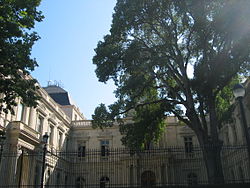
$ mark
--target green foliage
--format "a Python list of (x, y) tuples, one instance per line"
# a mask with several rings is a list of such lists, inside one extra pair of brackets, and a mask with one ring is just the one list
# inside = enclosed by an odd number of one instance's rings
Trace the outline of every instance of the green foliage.
[(16, 106), (16, 98), (21, 97), (24, 104), (28, 106), (36, 106), (37, 104), (36, 100), (39, 99), (35, 91), (36, 89), (36, 80), (27, 77), (30, 73), (31, 70), (32, 72), (37, 65), (36, 60), (30, 58), (32, 47), (35, 41), (39, 40), (39, 36), (34, 32), (32, 32), (36, 21), (38, 22), (42, 21), (43, 17), (39, 11), (36, 10), (39, 5), (41, 0), (0, 0), (0, 27), (1, 25), (0, 34), (0, 93), (2, 94), (0, 100), (1, 105), (0, 108), (0, 112), (3, 111), (8, 113), (9, 109), (13, 114), (12, 106)]
[[(136, 110), (135, 124), (121, 130), (127, 138), (138, 135), (139, 147), (146, 140), (155, 138), (150, 131), (156, 131), (156, 135), (161, 126), (153, 127), (158, 123), (157, 116), (151, 108), (143, 106), (159, 105), (162, 112), (158, 114), (161, 120), (162, 115), (173, 114), (194, 130), (201, 144), (206, 144), (210, 142), (218, 143), (218, 128), (224, 117), (225, 111), (229, 110), (231, 93), (229, 85), (238, 75), (249, 74), (250, 46), (250, 20), (246, 18), (250, 15), (250, 1), (246, 0), (233, 1), (229, 0), (214, 0), (210, 1), (190, 0), (181, 1), (171, 0), (156, 0), (152, 1), (138, 0), (118, 0), (113, 17), (113, 22), (110, 30), (110, 34), (105, 36), (103, 41), (98, 42), (93, 61), (96, 66), (96, 74), (100, 82), (105, 82), (111, 79), (115, 82), (117, 88), (115, 92), (118, 99), (106, 112), (111, 114), (112, 119), (118, 117), (132, 109)], [(145, 123), (144, 127), (149, 126), (144, 132), (140, 133), (141, 124), (136, 121)], [(151, 99), (148, 94), (153, 91), (157, 93)], [(208, 123), (208, 113), (210, 118)]]
[(128, 123), (124, 122), (124, 123), (120, 125), (120, 131), (123, 136), (122, 140), (121, 140), (124, 145), (128, 147), (136, 150), (139, 149), (148, 149), (150, 145), (154, 142), (157, 142), (164, 130), (166, 125), (164, 121), (164, 112), (161, 107), (160, 104), (151, 104), (153, 105), (149, 105), (141, 106), (136, 108), (135, 111), (133, 118), (133, 123)]
[(111, 118), (110, 119), (110, 114), (107, 109), (105, 105), (104, 104), (100, 104), (95, 110), (94, 115), (92, 115), (92, 120), (93, 118), (92, 125), (93, 123), (93, 128), (97, 128), (98, 127), (100, 128), (109, 127), (113, 125), (113, 122)]
[(218, 118), (218, 119), (220, 122), (220, 124), (224, 123), (228, 123), (233, 122), (233, 112), (235, 108), (234, 102), (233, 104), (232, 101), (233, 97), (232, 89), (235, 84), (239, 83), (239, 79), (233, 79), (230, 83), (221, 90), (216, 97), (216, 110)]

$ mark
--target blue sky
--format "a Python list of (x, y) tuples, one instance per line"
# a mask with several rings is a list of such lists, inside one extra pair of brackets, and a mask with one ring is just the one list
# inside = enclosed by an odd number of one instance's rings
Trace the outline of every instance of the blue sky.
[(39, 65), (31, 75), (36, 78), (42, 86), (47, 86), (47, 82), (50, 80), (55, 80), (62, 83), (64, 89), (68, 91), (73, 99), (86, 117), (90, 120), (96, 106), (101, 103), (110, 104), (114, 102), (115, 98), (113, 92), (115, 87), (112, 83), (104, 84), (99, 82), (95, 74), (95, 65), (93, 65), (92, 60), (94, 54), (94, 48), (96, 48), (98, 41), (103, 39), (104, 35), (108, 34), (112, 20), (112, 15), (116, 0), (43, 0), (39, 8), (45, 17), (44, 21), (36, 24), (35, 32), (36, 30), (41, 38), (33, 47), (32, 56), (36, 58)]

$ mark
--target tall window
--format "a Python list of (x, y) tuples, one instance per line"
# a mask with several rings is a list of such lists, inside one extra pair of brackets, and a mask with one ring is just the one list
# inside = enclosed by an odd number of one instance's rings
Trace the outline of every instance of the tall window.
[(226, 130), (224, 134), (225, 141), (225, 145), (229, 145), (230, 144), (229, 141), (229, 137), (228, 130)]
[(82, 143), (78, 145), (78, 157), (85, 157), (86, 153), (86, 147), (85, 143)]
[(231, 176), (231, 181), (233, 181), (234, 183), (235, 179), (235, 174), (233, 169), (230, 170)]
[(66, 153), (69, 149), (69, 140), (70, 139), (66, 138)]
[(37, 132), (41, 133), (42, 131), (42, 130), (44, 119), (42, 116), (38, 115), (36, 124), (36, 128), (35, 128)]
[(164, 164), (162, 164), (161, 169), (161, 181), (163, 185), (166, 183), (166, 165)]
[(193, 143), (192, 136), (186, 136), (188, 137), (184, 137), (184, 143), (185, 149), (185, 153), (189, 155), (190, 154), (193, 152)]
[(130, 165), (130, 186), (132, 187), (134, 184), (134, 166), (132, 165)]
[(24, 107), (22, 103), (20, 103), (18, 104), (17, 115), (17, 121), (22, 121), (23, 119), (24, 111)]
[(39, 187), (40, 183), (40, 166), (38, 165), (36, 165), (34, 175), (34, 186), (35, 188)]
[(58, 148), (61, 149), (62, 144), (62, 140), (63, 134), (60, 130), (58, 133)]
[(238, 141), (237, 134), (236, 128), (234, 123), (231, 127), (232, 127), (232, 131), (233, 137), (234, 141), (233, 139), (234, 144), (237, 144), (237, 139)]
[(100, 141), (101, 147), (101, 156), (104, 156), (102, 157), (107, 156), (109, 155), (109, 140), (102, 140)]
[(66, 188), (67, 188), (68, 184), (67, 186), (68, 182), (68, 177), (69, 176), (65, 175), (64, 186)]
[(49, 140), (49, 144), (52, 145), (53, 145), (54, 129), (54, 126), (52, 125), (50, 125), (50, 129)]
[(83, 177), (79, 177), (76, 179), (75, 186), (76, 188), (80, 188), (84, 187), (85, 183), (85, 179)]
[(105, 176), (106, 177), (102, 177), (100, 180), (100, 188), (106, 188), (106, 184), (108, 184), (110, 180), (109, 179), (109, 178)]
[(239, 178), (240, 182), (244, 182), (244, 174), (243, 170), (241, 166), (238, 167), (239, 173)]
[(197, 175), (194, 173), (189, 173), (187, 176), (187, 181), (188, 185), (197, 185), (198, 183)]
[(60, 178), (61, 180), (61, 175), (59, 171), (57, 174), (56, 180), (56, 184), (57, 186), (60, 185), (60, 180), (61, 182)]

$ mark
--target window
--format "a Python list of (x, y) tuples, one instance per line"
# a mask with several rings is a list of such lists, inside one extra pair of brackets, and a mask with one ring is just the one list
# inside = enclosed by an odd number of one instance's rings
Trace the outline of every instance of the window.
[(40, 187), (40, 166), (38, 165), (37, 164), (35, 168), (34, 179), (34, 186), (35, 188)]
[(60, 130), (58, 133), (58, 148), (61, 149), (62, 144), (62, 140), (63, 134)]
[(134, 166), (132, 165), (130, 165), (130, 186), (132, 187), (134, 184)]
[(79, 145), (78, 148), (78, 157), (85, 157), (86, 154), (85, 149), (86, 151), (86, 146), (84, 145)]
[(100, 180), (100, 188), (106, 188), (106, 184), (109, 183), (109, 178), (107, 177), (102, 177)]
[(101, 156), (104, 156), (102, 157), (107, 156), (109, 155), (109, 140), (102, 140), (101, 143)]
[(161, 181), (163, 185), (166, 184), (166, 165), (164, 164), (162, 164), (161, 169)]
[(240, 182), (244, 182), (244, 174), (243, 170), (241, 166), (238, 167), (239, 173), (239, 180)]
[(24, 107), (22, 103), (20, 103), (18, 104), (17, 115), (17, 121), (22, 121), (23, 119), (24, 111)]
[(75, 186), (76, 188), (80, 188), (84, 187), (85, 181), (86, 180), (82, 177), (78, 177), (76, 180)]
[(49, 140), (49, 144), (52, 145), (53, 145), (54, 129), (54, 126), (52, 125), (50, 125), (50, 129)]
[(68, 181), (68, 177), (69, 176), (65, 175), (64, 186), (66, 188), (67, 188)]
[(61, 179), (60, 181), (61, 175), (59, 171), (57, 174), (56, 181), (56, 185), (60, 185), (60, 183)]
[(156, 177), (154, 172), (152, 171), (147, 171), (149, 170), (145, 171), (141, 174), (141, 183), (142, 187), (155, 187), (156, 183)]
[(234, 182), (235, 180), (235, 174), (233, 169), (230, 170), (231, 176), (231, 181)]
[(198, 184), (197, 175), (194, 173), (189, 173), (187, 176), (187, 182), (189, 186), (192, 185), (197, 185)]
[(69, 149), (69, 140), (70, 139), (66, 138), (66, 153)]
[(228, 131), (225, 131), (224, 136), (225, 141), (224, 139), (225, 143), (225, 145), (229, 145), (230, 144), (229, 141), (229, 136)]
[(191, 154), (193, 151), (193, 141), (191, 136), (187, 136), (189, 137), (184, 137), (184, 141), (185, 151), (186, 154)]
[(238, 141), (237, 137), (237, 133), (235, 125), (234, 124), (230, 127), (232, 127), (233, 139), (234, 144), (237, 144), (237, 139)]
[(42, 132), (42, 130), (44, 119), (42, 116), (38, 115), (36, 125), (35, 130), (40, 133)]

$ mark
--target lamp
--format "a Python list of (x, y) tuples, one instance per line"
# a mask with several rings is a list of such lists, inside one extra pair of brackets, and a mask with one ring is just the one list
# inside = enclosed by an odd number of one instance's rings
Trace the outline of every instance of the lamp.
[[(249, 134), (248, 129), (246, 118), (245, 112), (243, 104), (243, 98), (245, 95), (245, 88), (240, 84), (236, 84), (233, 88), (233, 93), (236, 99), (238, 100), (240, 109), (241, 118), (241, 122), (243, 133), (243, 134), (245, 137), (247, 148), (249, 164), (249, 168), (250, 166), (250, 138)], [(250, 168), (249, 169), (250, 171)]]
[(44, 188), (44, 176), (45, 166), (46, 160), (47, 146), (48, 139), (49, 137), (47, 132), (43, 135), (42, 139), (42, 143), (44, 144), (43, 150), (43, 154), (42, 169), (41, 184), (41, 188)]
[(47, 144), (48, 140), (49, 137), (47, 131), (44, 136), (43, 134), (43, 136), (42, 143)]
[(236, 99), (240, 97), (244, 97), (245, 95), (245, 88), (240, 84), (236, 84), (233, 88), (233, 93)]

